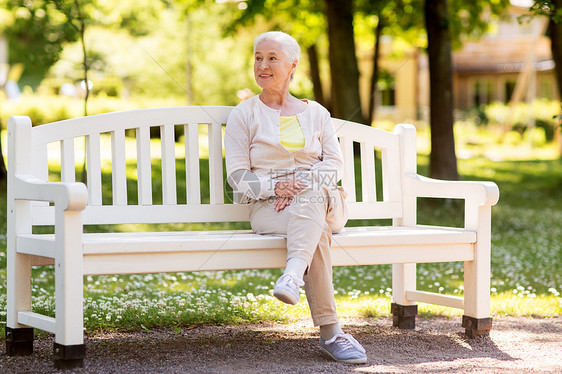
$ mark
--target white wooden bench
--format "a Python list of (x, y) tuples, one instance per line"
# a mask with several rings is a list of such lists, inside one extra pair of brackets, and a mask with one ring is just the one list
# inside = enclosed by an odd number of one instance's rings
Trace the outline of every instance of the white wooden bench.
[[(94, 224), (142, 224), (208, 222), (239, 222), (248, 220), (248, 206), (226, 202), (224, 192), (222, 130), (232, 107), (174, 107), (110, 113), (32, 127), (29, 117), (15, 116), (9, 119), (9, 149), (7, 261), (8, 285), (6, 342), (8, 355), (31, 354), (33, 349), (33, 328), (55, 333), (55, 367), (68, 368), (82, 365), (85, 353), (83, 334), (83, 280), (85, 275), (172, 272), (284, 267), (286, 254), (284, 238), (255, 235), (249, 231), (121, 233), (83, 234), (83, 226)], [(333, 119), (346, 161), (342, 185), (348, 192), (350, 219), (392, 219), (392, 226), (349, 227), (334, 236), (332, 258), (335, 266), (393, 264), (393, 325), (403, 328), (414, 328), (417, 301), (464, 309), (462, 324), (469, 336), (487, 334), (491, 327), (489, 290), (490, 284), (491, 208), (498, 200), (499, 192), (495, 183), (442, 181), (425, 178), (416, 173), (416, 131), (412, 125), (397, 125), (393, 133), (350, 122)], [(464, 261), (464, 297), (417, 291), (416, 286), (416, 263)], [(464, 228), (455, 228), (416, 225), (416, 205), (418, 197), (465, 199)], [(32, 312), (31, 266), (55, 264), (56, 319)], [(199, 162), (200, 138), (199, 129), (208, 126), (210, 202), (202, 202)], [(185, 133), (186, 196), (177, 201), (176, 158), (184, 158), (176, 152), (175, 133), (181, 127)], [(132, 143), (138, 187), (135, 204), (130, 204), (127, 188), (127, 156), (131, 156), (131, 142), (125, 132), (137, 139)], [(154, 157), (161, 163), (162, 203), (153, 203), (152, 172), (151, 162)], [(87, 186), (76, 182), (75, 161), (83, 150), (80, 141), (86, 142)], [(49, 159), (54, 143), (60, 151), (61, 182), (49, 182), (49, 165), (58, 159)], [(110, 161), (112, 173), (112, 195), (102, 200), (102, 164)], [(360, 186), (355, 185), (353, 142), (359, 142), (361, 151)], [(160, 127), (161, 148), (150, 150), (150, 127)], [(31, 228), (43, 225), (54, 225), (54, 234), (34, 234)], [(99, 146), (111, 137), (111, 152)], [(360, 187), (362, 199), (357, 198)]]

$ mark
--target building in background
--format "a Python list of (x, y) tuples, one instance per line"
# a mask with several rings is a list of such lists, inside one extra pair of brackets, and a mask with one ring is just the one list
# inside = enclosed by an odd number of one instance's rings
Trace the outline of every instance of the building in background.
[[(559, 100), (554, 71), (555, 65), (551, 57), (550, 40), (546, 35), (547, 17), (534, 17), (527, 22), (519, 23), (519, 17), (528, 13), (529, 4), (520, 5), (513, 1), (507, 16), (492, 27), (493, 31), (485, 35), (481, 39), (464, 43), (462, 49), (453, 51), (453, 90), (456, 109), (468, 109), (498, 101), (504, 103), (526, 101), (542, 98)], [(382, 71), (377, 98), (376, 119), (389, 119), (396, 122), (428, 118), (429, 98), (429, 75), (427, 54), (414, 48), (398, 54), (394, 51), (395, 47), (390, 39), (386, 38), (382, 42), (380, 66)], [(366, 73), (369, 65), (366, 55), (360, 63), (364, 78), (361, 85), (363, 97), (367, 99), (370, 75)]]

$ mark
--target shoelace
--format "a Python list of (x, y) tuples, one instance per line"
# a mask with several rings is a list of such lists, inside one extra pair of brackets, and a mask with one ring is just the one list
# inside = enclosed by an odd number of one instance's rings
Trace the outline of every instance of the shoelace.
[(286, 274), (284, 274), (279, 280), (279, 285), (282, 286), (288, 286), (291, 288), (296, 289), (299, 287), (304, 285), (304, 281), (303, 281), (299, 279), (295, 276), (290, 273)]
[(344, 350), (355, 348), (361, 352), (363, 353), (367, 352), (365, 350), (357, 340), (351, 335), (347, 333), (345, 334), (341, 333), (337, 334), (333, 337), (325, 342), (327, 345), (332, 344), (336, 342), (336, 340), (340, 339), (339, 346)]

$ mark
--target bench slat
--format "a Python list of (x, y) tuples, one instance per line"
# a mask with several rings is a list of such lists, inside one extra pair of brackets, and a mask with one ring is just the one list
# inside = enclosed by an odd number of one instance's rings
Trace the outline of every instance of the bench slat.
[(86, 136), (86, 151), (87, 173), (88, 199), (88, 204), (94, 206), (98, 206), (102, 205), (102, 189), (101, 166), (100, 151), (101, 153), (100, 138), (100, 134), (95, 133)]
[[(93, 255), (113, 253), (125, 254), (130, 253), (174, 252), (207, 251), (235, 251), (243, 249), (253, 249), (286, 248), (285, 237), (279, 236), (254, 234), (249, 230), (217, 230), (204, 232), (198, 231), (97, 233), (89, 233), (83, 234), (83, 246), (85, 255)], [(466, 244), (473, 245), (476, 241), (476, 232), (459, 229), (450, 229), (444, 230), (437, 227), (417, 227), (413, 228), (380, 226), (359, 227), (345, 228), (342, 232), (333, 235), (333, 247), (343, 249), (364, 247), (374, 250), (380, 247), (389, 246), (410, 246), (413, 250), (426, 254), (433, 250), (420, 250), (420, 247), (433, 247), (452, 244)], [(27, 234), (17, 237), (25, 244), (41, 241), (45, 244), (54, 243), (54, 234)], [(18, 252), (25, 253), (23, 248)]]
[(375, 169), (374, 148), (374, 144), (365, 142), (361, 142), (361, 167), (362, 189), (362, 202), (372, 202), (376, 201), (376, 178)]
[[(136, 224), (181, 223), (204, 222), (247, 222), (249, 218), (248, 211), (248, 206), (244, 205), (227, 204), (221, 205), (197, 204), (181, 204), (183, 205), (169, 206), (158, 205), (146, 206), (133, 205), (121, 206), (112, 206), (108, 205), (98, 206), (88, 206), (83, 212), (83, 223), (86, 225), (103, 224)], [(40, 206), (32, 208), (32, 225), (54, 225), (55, 210), (53, 206)]]
[(46, 144), (39, 145), (31, 150), (33, 154), (32, 158), (33, 160), (33, 174), (40, 179), (47, 181), (49, 180), (48, 159), (48, 149)]
[(396, 164), (397, 160), (400, 160), (398, 144), (398, 139), (395, 139), (388, 148), (383, 148), (381, 152), (382, 164), (382, 169), (383, 173), (382, 177), (383, 187), (383, 202), (401, 200), (402, 192), (400, 176), (400, 171)]
[(474, 260), (474, 244), (462, 243), (450, 243), (452, 244), (435, 245), (435, 244), (415, 246), (410, 244), (398, 245), (384, 245), (373, 248), (365, 247), (354, 247), (347, 245), (342, 247), (334, 244), (331, 251), (332, 262), (334, 266), (380, 265), (383, 264), (401, 264), (424, 263), (446, 262), (463, 261), (470, 261)]
[(162, 174), (162, 194), (163, 192), (162, 200), (165, 205), (174, 205), (177, 201), (176, 178), (175, 151), (174, 125), (164, 125), (160, 127), (161, 137), (161, 152)]
[[(164, 206), (160, 205), (144, 206), (129, 205), (125, 206), (88, 206), (83, 213), (84, 224), (116, 224), (125, 223), (129, 224), (144, 223), (180, 223), (203, 222), (243, 222), (248, 221), (248, 205), (230, 204), (219, 205), (201, 204), (182, 204), (174, 206)], [(398, 202), (379, 202), (369, 203), (357, 202), (348, 204), (349, 219), (378, 219), (397, 218), (401, 216), (402, 203)], [(54, 206), (33, 206), (32, 225), (52, 225), (54, 221)]]
[(344, 159), (344, 174), (342, 180), (342, 185), (345, 190), (348, 194), (347, 201), (350, 202), (356, 202), (355, 179), (354, 163), (353, 150), (353, 143), (351, 138), (345, 137), (340, 137), (340, 143)]
[[(284, 267), (286, 260), (286, 242), (283, 237), (258, 235), (246, 230), (234, 231), (135, 233), (95, 233), (83, 235), (84, 258), (84, 274), (105, 274), (236, 269)], [(332, 243), (332, 263), (337, 266), (376, 264), (469, 261), (474, 260), (474, 244), (477, 233), (460, 229), (443, 229), (435, 227), (417, 227), (413, 228), (397, 227), (358, 227), (347, 228), (342, 232), (334, 235)], [(32, 237), (41, 236), (43, 240), (50, 240), (54, 242), (54, 235), (27, 235)]]
[(152, 173), (151, 160), (150, 137), (150, 127), (141, 127), (136, 130), (137, 158), (137, 168), (138, 190), (138, 201), (139, 205), (152, 205)]
[(74, 145), (74, 138), (69, 138), (61, 141), (61, 181), (64, 182), (71, 183), (76, 181), (75, 174), (75, 168)]
[[(286, 247), (255, 250), (244, 248), (234, 251), (216, 251), (138, 253), (95, 255), (85, 255), (84, 262), (84, 275), (119, 274), (130, 274), (164, 272), (176, 272), (255, 269), (283, 268), (286, 264)], [(420, 263), (431, 262), (474, 261), (474, 250), (472, 244), (456, 244), (439, 246), (436, 251), (426, 254), (417, 251), (411, 245), (401, 246), (385, 246), (369, 249), (365, 247), (340, 249), (342, 248), (332, 247), (332, 262), (334, 266), (350, 266), (376, 264), (391, 264), (415, 262)], [(423, 246), (422, 250), (428, 249)]]
[(265, 251), (243, 249), (239, 251), (222, 252), (216, 255), (211, 252), (184, 253), (180, 252), (164, 252), (153, 255), (144, 253), (130, 254), (120, 254), (85, 256), (84, 261), (84, 275), (120, 274), (130, 274), (172, 272), (199, 271), (256, 269), (267, 269), (283, 267), (286, 263), (286, 248), (278, 248)]
[[(47, 181), (49, 180), (48, 157), (48, 150), (47, 145), (39, 145), (31, 150), (33, 155), (32, 157), (33, 161), (33, 175), (42, 180)], [(48, 206), (49, 202), (35, 201), (31, 204), (34, 206)]]
[(199, 171), (199, 142), (198, 123), (190, 123), (185, 126), (185, 145), (186, 149), (185, 153), (186, 155), (185, 160), (186, 166), (187, 192), (187, 204), (200, 204), (201, 202), (200, 182)]
[(209, 127), (209, 167), (210, 189), (210, 200), (211, 204), (224, 204), (223, 179), (223, 174), (222, 161), (223, 157), (222, 148), (222, 127), (220, 123), (213, 122)]
[(127, 204), (127, 192), (126, 169), (125, 138), (125, 130), (117, 130), (111, 132), (112, 152), (112, 180), (113, 200), (113, 204), (117, 206), (122, 206)]

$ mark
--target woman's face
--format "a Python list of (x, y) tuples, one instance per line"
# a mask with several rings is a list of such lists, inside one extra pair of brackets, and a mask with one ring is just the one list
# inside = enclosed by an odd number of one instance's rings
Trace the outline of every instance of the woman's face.
[(289, 83), (292, 75), (297, 65), (297, 61), (290, 61), (282, 50), (281, 46), (278, 42), (267, 39), (262, 41), (256, 46), (254, 64), (254, 73), (257, 84), (263, 89), (285, 89)]

